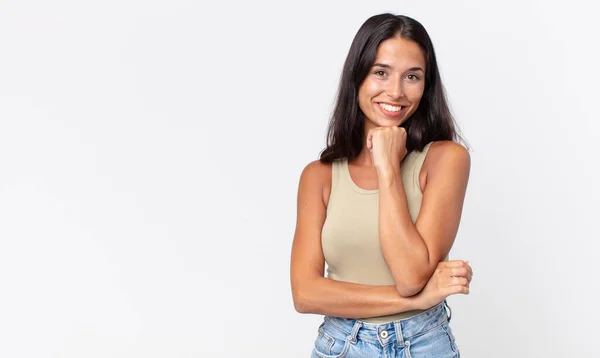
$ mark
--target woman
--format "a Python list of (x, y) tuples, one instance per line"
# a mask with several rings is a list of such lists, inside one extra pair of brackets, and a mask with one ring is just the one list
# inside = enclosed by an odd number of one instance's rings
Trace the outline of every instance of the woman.
[[(453, 294), (468, 294), (472, 271), (468, 263), (460, 260), (447, 261), (458, 229), (470, 170), (469, 152), (456, 141), (460, 138), (446, 101), (431, 40), (422, 25), (410, 17), (381, 14), (369, 18), (356, 34), (345, 62), (335, 109), (329, 126), (328, 143), (319, 160), (309, 163), (301, 174), (298, 195), (298, 213), (291, 260), (291, 280), (294, 303), (298, 312), (325, 315), (312, 353), (312, 357), (459, 357), (459, 352), (449, 324), (450, 317), (445, 298)], [(325, 261), (328, 265), (328, 276), (324, 277)]]

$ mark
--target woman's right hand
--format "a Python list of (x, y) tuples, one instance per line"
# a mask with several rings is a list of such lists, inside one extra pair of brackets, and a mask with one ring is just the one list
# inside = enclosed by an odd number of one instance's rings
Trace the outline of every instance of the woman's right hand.
[(472, 269), (468, 262), (460, 260), (452, 260), (450, 261), (443, 261), (439, 263), (432, 276), (421, 292), (415, 296), (418, 305), (420, 309), (427, 309), (432, 307), (441, 302), (449, 296), (455, 294), (469, 294), (469, 287), (472, 277)]

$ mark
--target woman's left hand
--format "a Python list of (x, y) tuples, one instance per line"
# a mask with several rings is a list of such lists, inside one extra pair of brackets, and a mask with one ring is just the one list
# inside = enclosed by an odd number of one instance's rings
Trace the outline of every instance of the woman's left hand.
[(407, 134), (404, 127), (390, 126), (388, 127), (377, 127), (370, 130), (367, 135), (367, 147), (371, 152), (373, 163), (378, 172), (395, 171), (399, 170), (401, 160), (407, 155), (406, 142)]
[(437, 267), (426, 285), (420, 293), (415, 296), (417, 307), (419, 309), (427, 309), (442, 301), (451, 295), (460, 294), (468, 295), (470, 291), (470, 284), (473, 272), (471, 267), (467, 261), (459, 260), (453, 260), (439, 262)]

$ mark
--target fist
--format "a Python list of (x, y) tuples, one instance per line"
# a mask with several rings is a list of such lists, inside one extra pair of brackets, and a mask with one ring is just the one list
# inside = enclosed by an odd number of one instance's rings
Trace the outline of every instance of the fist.
[(406, 142), (407, 134), (404, 127), (390, 126), (388, 127), (377, 127), (370, 130), (367, 135), (367, 147), (370, 151), (375, 168), (379, 171), (386, 170), (399, 170), (401, 160), (407, 155)]

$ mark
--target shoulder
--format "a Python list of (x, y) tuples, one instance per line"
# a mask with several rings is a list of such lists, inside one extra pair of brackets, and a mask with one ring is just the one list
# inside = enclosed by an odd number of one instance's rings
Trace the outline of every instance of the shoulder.
[(304, 169), (302, 170), (301, 179), (305, 179), (311, 181), (319, 181), (327, 177), (327, 176), (331, 177), (332, 165), (331, 163), (323, 163), (318, 160), (314, 160), (305, 165)]
[(446, 172), (449, 170), (469, 173), (470, 169), (470, 164), (471, 160), (469, 151), (461, 144), (451, 141), (434, 141), (430, 145), (424, 165), (428, 167), (428, 172), (433, 173), (439, 170)]
[(465, 147), (458, 143), (450, 141), (436, 141), (431, 143), (425, 158), (420, 175), (420, 184), (423, 189), (430, 188), (432, 183), (434, 183), (433, 187), (440, 188), (466, 188), (470, 174), (470, 153)]
[(432, 159), (433, 162), (440, 160), (446, 162), (450, 161), (455, 163), (460, 162), (458, 163), (470, 162), (470, 154), (468, 150), (462, 145), (458, 143), (451, 141), (444, 140), (446, 141), (437, 141), (430, 143), (430, 146), (427, 157)]
[(332, 163), (322, 163), (318, 159), (307, 164), (302, 171), (300, 178), (299, 187), (299, 191), (312, 191), (310, 192), (319, 191), (322, 195), (323, 191), (330, 191), (332, 175)]

